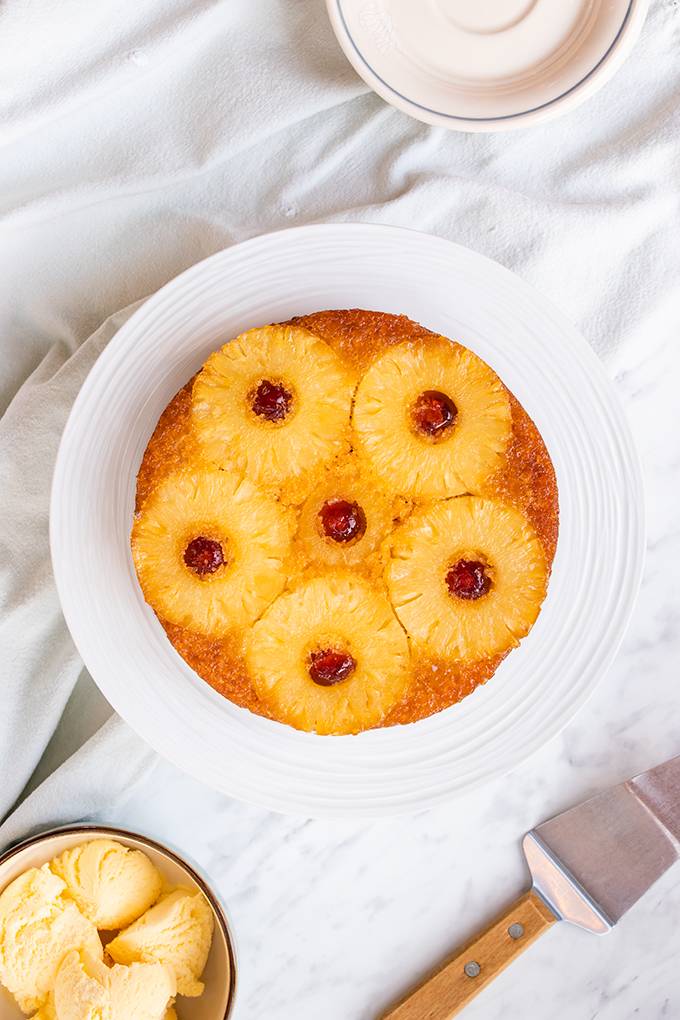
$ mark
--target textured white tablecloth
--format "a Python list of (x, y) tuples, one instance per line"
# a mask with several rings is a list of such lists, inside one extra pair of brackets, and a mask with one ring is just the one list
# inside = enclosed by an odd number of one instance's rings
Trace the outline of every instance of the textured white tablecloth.
[[(680, 17), (677, 0), (655, 0), (637, 50), (616, 78), (586, 106), (543, 128), (495, 136), (468, 136), (425, 127), (392, 110), (367, 91), (336, 47), (321, 0), (6, 0), (0, 6), (0, 475), (0, 819), (9, 813), (29, 782), (32, 793), (0, 826), (0, 846), (46, 824), (88, 817), (140, 826), (182, 846), (210, 870), (232, 908), (241, 950), (242, 992), (238, 1017), (367, 1019), (518, 891), (524, 878), (517, 842), (526, 827), (597, 788), (680, 751), (678, 609), (680, 446), (678, 423), (680, 271)], [(322, 220), (362, 220), (418, 227), (474, 247), (518, 272), (565, 309), (604, 358), (627, 404), (645, 463), (650, 503), (650, 551), (641, 601), (619, 661), (572, 726), (508, 779), (431, 814), (368, 825), (281, 818), (227, 800), (189, 780), (155, 757), (109, 710), (86, 675), (64, 627), (51, 576), (47, 536), (50, 477), (61, 428), (85, 374), (129, 307), (195, 261), (235, 241), (284, 226)], [(676, 870), (603, 942), (560, 925), (469, 1009), (469, 1018), (521, 1017), (652, 1019), (679, 1016), (680, 874)]]

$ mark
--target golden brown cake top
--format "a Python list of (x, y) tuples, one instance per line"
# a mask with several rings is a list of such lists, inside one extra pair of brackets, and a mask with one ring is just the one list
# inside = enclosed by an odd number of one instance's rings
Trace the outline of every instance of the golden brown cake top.
[[(507, 651), (470, 659), (479, 625), (492, 637), (497, 623), (489, 606), (485, 619), (471, 601), (469, 639), (461, 638), (466, 655), (443, 654), (447, 638), (418, 642), (423, 620), (407, 609), (411, 584), (432, 568), (419, 535), (438, 527), (444, 537), (451, 528), (490, 528), (489, 545), (502, 558), (506, 547), (521, 540), (525, 577), (535, 576), (538, 607), (557, 544), (558, 502), (555, 472), (538, 430), (517, 400), (487, 367), (460, 345), (449, 342), (405, 317), (356, 309), (324, 311), (293, 319), (289, 325), (302, 328), (294, 340), (305, 347), (291, 385), (273, 398), (293, 401), (296, 384), (302, 387), (317, 337), (338, 357), (319, 373), (326, 388), (321, 403), (332, 405), (328, 415), (351, 414), (344, 387), (351, 386), (352, 433), (343, 434), (327, 460), (300, 485), (266, 487), (270, 472), (249, 479), (282, 509), (273, 516), (250, 492), (246, 493), (262, 520), (274, 519), (282, 537), (290, 524), (290, 551), (279, 554), (258, 538), (264, 563), (273, 556), (285, 561), (285, 577), (277, 582), (275, 570), (259, 592), (268, 626), (256, 624), (252, 639), (249, 627), (214, 636), (168, 618), (154, 605), (172, 643), (196, 672), (227, 698), (257, 713), (322, 732), (351, 731), (351, 725), (314, 725), (314, 709), (297, 719), (292, 704), (305, 695), (282, 673), (275, 697), (253, 678), (273, 672), (265, 666), (274, 648), (283, 659), (285, 642), (276, 645), (277, 635), (298, 625), (306, 597), (312, 607), (318, 602), (318, 578), (335, 590), (338, 607), (369, 585), (379, 599), (372, 611), (378, 620), (391, 599), (407, 598), (397, 615), (408, 635), (411, 650), (406, 680), (403, 655), (379, 654), (390, 664), (390, 704), (380, 699), (381, 682), (375, 674), (374, 712), (367, 714), (365, 726), (411, 722), (450, 706), (490, 678)], [(390, 416), (389, 370), (401, 383), (410, 371), (417, 375), (420, 356), (442, 362), (437, 371), (443, 388), (454, 370), (459, 405), (450, 410), (445, 393), (429, 390), (416, 409), (435, 444), (438, 430), (456, 415), (463, 445), (456, 461), (458, 473), (445, 480), (433, 470), (407, 495), (383, 485), (370, 446), (395, 442)], [(188, 382), (165, 409), (144, 454), (137, 485), (137, 512), (150, 506), (165, 481), (211, 454), (213, 469), (232, 469), (232, 462), (214, 463), (223, 453), (212, 421), (214, 392), (231, 415), (227, 392), (219, 390), (222, 367), (213, 355), (213, 382), (203, 373)], [(447, 574), (450, 594), (457, 584), (463, 622), (474, 583), (484, 595), (491, 582), (473, 551), (458, 557), (457, 575)], [(463, 426), (473, 428), (476, 415), (488, 432), (486, 462), (467, 456)], [(345, 705), (335, 695), (341, 688), (350, 701), (350, 680), (328, 695), (320, 680), (320, 705), (333, 698), (333, 718), (344, 719)], [(348, 651), (344, 659), (318, 658), (316, 669), (352, 670), (357, 664)], [(239, 449), (251, 442), (238, 420), (231, 424)], [(396, 446), (387, 460), (403, 460), (409, 485), (408, 465), (418, 451), (403, 457)], [(201, 429), (207, 424), (208, 447), (196, 430), (196, 403), (201, 404)], [(262, 399), (278, 414), (271, 392), (263, 392)], [(396, 554), (405, 571), (389, 571)], [(453, 518), (445, 503), (453, 495), (456, 506)], [(377, 402), (384, 413), (382, 418), (372, 413)], [(495, 505), (504, 514), (488, 517)], [(327, 627), (321, 614), (317, 629)], [(505, 612), (521, 612), (511, 604)]]

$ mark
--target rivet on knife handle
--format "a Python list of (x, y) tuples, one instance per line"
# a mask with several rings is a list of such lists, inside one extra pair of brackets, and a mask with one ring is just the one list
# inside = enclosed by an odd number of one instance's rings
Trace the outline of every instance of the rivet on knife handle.
[(425, 983), (412, 993), (399, 1005), (384, 1015), (384, 1020), (448, 1020), (458, 1014), (465, 1005), (541, 934), (558, 919), (532, 889), (486, 929), (464, 947)]

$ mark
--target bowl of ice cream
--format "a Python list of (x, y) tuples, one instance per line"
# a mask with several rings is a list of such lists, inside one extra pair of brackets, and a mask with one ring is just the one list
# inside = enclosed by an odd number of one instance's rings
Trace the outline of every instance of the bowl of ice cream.
[(233, 941), (224, 906), (197, 869), (172, 850), (144, 836), (118, 829), (80, 824), (39, 834), (7, 850), (0, 858), (0, 1015), (5, 1020), (87, 1020), (100, 1015), (120, 1020), (225, 1020), (232, 1015), (236, 985)]

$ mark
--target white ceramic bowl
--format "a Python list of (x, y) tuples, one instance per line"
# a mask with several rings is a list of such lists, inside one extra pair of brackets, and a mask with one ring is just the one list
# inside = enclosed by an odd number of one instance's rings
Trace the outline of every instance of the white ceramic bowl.
[[(203, 978), (206, 988), (202, 996), (196, 999), (181, 997), (177, 1001), (182, 1020), (228, 1020), (233, 1014), (236, 991), (236, 961), (233, 938), (225, 910), (218, 897), (195, 867), (174, 851), (145, 836), (116, 828), (99, 826), (80, 823), (40, 833), (6, 850), (0, 857), (0, 892), (29, 868), (41, 866), (66, 850), (93, 839), (102, 838), (114, 839), (126, 846), (141, 850), (147, 855), (169, 883), (200, 890), (211, 905), (215, 918), (214, 938)], [(23, 1020), (24, 1015), (4, 987), (0, 985), (0, 1015), (3, 1020)]]
[(427, 123), (463, 131), (494, 131), (529, 126), (568, 111), (597, 91), (621, 66), (638, 36), (648, 9), (648, 0), (474, 0), (327, 0), (332, 26), (347, 57), (369, 86), (391, 105)]
[[(314, 815), (382, 815), (424, 809), (510, 769), (561, 729), (587, 697), (613, 657), (625, 629), (639, 583), (643, 553), (643, 505), (639, 467), (627, 425), (611, 385), (593, 352), (560, 312), (510, 272), (478, 254), (439, 238), (397, 228), (344, 224), (298, 228), (254, 239), (211, 257), (168, 284), (130, 318), (98, 360), (75, 403), (62, 440), (52, 486), (51, 537), (54, 571), (66, 619), (88, 669), (112, 705), (154, 748), (186, 771), (227, 793), (275, 810)], [(554, 462), (560, 492), (561, 530), (548, 597), (531, 635), (503, 663), (492, 680), (459, 705), (415, 724), (371, 731), (352, 737), (325, 737), (304, 733), (241, 710), (211, 689), (179, 658), (141, 594), (128, 547), (137, 470), (146, 444), (166, 403), (222, 342), (249, 327), (321, 309), (350, 306), (404, 314), (474, 349), (499, 372), (540, 428)]]

